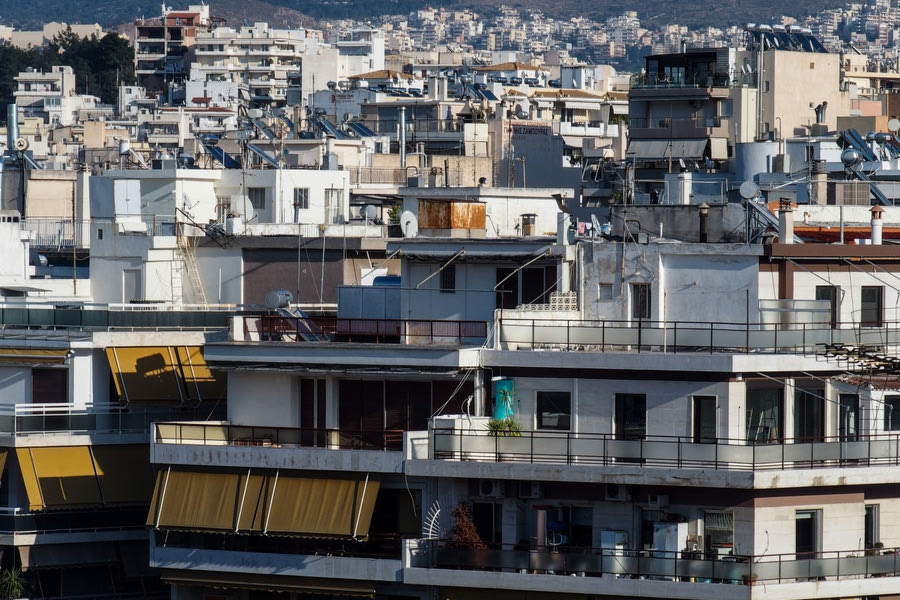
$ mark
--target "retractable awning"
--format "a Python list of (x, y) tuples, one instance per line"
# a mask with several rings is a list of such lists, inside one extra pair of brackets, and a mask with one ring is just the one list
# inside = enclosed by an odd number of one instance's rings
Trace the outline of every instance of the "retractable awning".
[(175, 403), (196, 402), (206, 399), (219, 399), (225, 396), (225, 377), (212, 372), (207, 365), (199, 346), (183, 346), (175, 347), (164, 346), (160, 347), (110, 347), (105, 349), (119, 399), (124, 402), (166, 402)]
[(708, 139), (676, 139), (674, 140), (631, 140), (626, 150), (626, 157), (631, 156), (638, 160), (668, 160), (670, 156), (674, 159), (700, 159), (705, 155)]
[(231, 531), (249, 533), (257, 532), (302, 537), (343, 537), (358, 538), (367, 536), (380, 483), (374, 480), (300, 477), (289, 475), (248, 471), (242, 473), (200, 472), (169, 469), (158, 473), (147, 524), (154, 527), (203, 531)]
[(70, 351), (67, 349), (50, 349), (42, 348), (4, 347), (0, 349), (0, 366), (39, 365), (57, 365), (64, 364)]
[(34, 511), (57, 508), (72, 508), (116, 504), (143, 504), (149, 499), (152, 482), (152, 473), (149, 462), (149, 448), (144, 445), (114, 445), (102, 446), (32, 447), (16, 448), (16, 454), (30, 509)]

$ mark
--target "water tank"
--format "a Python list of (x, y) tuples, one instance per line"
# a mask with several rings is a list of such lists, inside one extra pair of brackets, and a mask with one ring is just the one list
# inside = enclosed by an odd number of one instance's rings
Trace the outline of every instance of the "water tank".
[(130, 139), (120, 139), (119, 142), (119, 155), (126, 156), (130, 154)]
[(400, 287), (401, 283), (401, 277), (397, 275), (383, 275), (373, 278), (373, 286), (384, 287)]
[(267, 293), (265, 297), (265, 303), (266, 307), (272, 310), (289, 306), (293, 299), (292, 293), (287, 290), (275, 290)]

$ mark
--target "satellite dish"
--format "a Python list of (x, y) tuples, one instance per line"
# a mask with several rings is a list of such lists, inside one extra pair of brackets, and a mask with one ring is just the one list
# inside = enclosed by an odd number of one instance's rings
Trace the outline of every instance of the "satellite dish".
[(900, 119), (895, 118), (891, 118), (887, 124), (888, 130), (894, 133), (900, 130)]
[(752, 181), (747, 181), (743, 182), (740, 186), (739, 191), (742, 198), (747, 199), (752, 199), (756, 198), (759, 194), (759, 187)]
[(417, 237), (418, 233), (418, 227), (417, 216), (409, 210), (402, 212), (400, 216), (400, 226), (405, 238), (406, 237)]
[(22, 152), (28, 149), (29, 143), (27, 139), (20, 137), (15, 140), (14, 145), (16, 150)]
[(373, 219), (377, 218), (378, 214), (378, 210), (375, 206), (371, 205), (365, 205), (361, 210), (361, 216), (368, 219)]

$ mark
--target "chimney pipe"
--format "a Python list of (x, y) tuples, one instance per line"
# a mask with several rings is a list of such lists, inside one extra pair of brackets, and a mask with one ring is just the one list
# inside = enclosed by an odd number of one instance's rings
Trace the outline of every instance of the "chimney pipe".
[(17, 103), (7, 104), (7, 147), (10, 152), (15, 148), (15, 141), (19, 138), (17, 112)]
[(699, 207), (699, 242), (704, 243), (708, 242), (708, 219), (709, 205), (704, 202)]
[(405, 169), (407, 165), (406, 162), (406, 107), (399, 107), (399, 124), (400, 130), (398, 138), (399, 142), (400, 164), (401, 168)]
[(882, 238), (883, 222), (882, 217), (883, 209), (877, 205), (870, 210), (872, 216), (871, 219), (871, 245), (882, 245)]
[(781, 198), (779, 201), (779, 241), (783, 244), (794, 244), (794, 239), (793, 208), (789, 199)]

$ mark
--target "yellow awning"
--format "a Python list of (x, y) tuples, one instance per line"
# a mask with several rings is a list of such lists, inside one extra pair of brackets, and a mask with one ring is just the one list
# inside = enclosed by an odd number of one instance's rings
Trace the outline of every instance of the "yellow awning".
[(65, 363), (69, 349), (0, 348), (0, 366), (17, 365), (56, 365)]
[(33, 511), (56, 508), (71, 508), (109, 504), (145, 503), (150, 495), (152, 480), (149, 463), (149, 448), (145, 445), (116, 445), (112, 446), (84, 446), (16, 448), (16, 453), (29, 504), (29, 509)]
[(158, 473), (147, 524), (156, 527), (179, 529), (255, 532), (317, 537), (367, 537), (379, 486), (379, 481), (356, 479), (305, 478), (279, 474), (194, 472), (169, 469)]
[(173, 347), (163, 346), (159, 347), (108, 347), (106, 351), (119, 399), (126, 402), (168, 402), (179, 403), (225, 398), (225, 377), (212, 372), (207, 365), (200, 346), (187, 346)]

